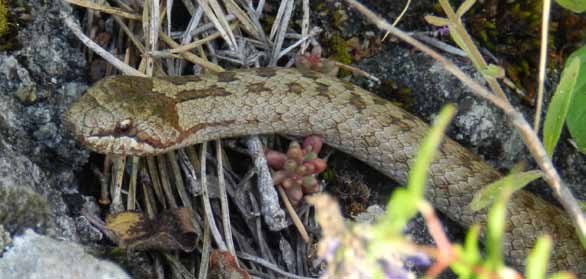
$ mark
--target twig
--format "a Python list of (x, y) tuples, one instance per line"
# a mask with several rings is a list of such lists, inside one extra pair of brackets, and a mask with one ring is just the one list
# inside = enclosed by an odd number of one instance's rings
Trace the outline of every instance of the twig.
[(287, 225), (284, 211), (280, 207), (276, 190), (268, 168), (262, 144), (257, 136), (252, 136), (247, 138), (246, 143), (250, 153), (253, 157), (253, 161), (255, 166), (258, 171), (258, 190), (260, 194), (261, 212), (267, 225), (268, 225), (270, 230), (277, 231), (287, 227)]
[(351, 5), (363, 14), (380, 29), (386, 30), (428, 55), (443, 65), (443, 67), (470, 88), (473, 93), (489, 101), (502, 110), (510, 119), (513, 124), (518, 130), (522, 138), (536, 162), (545, 173), (544, 179), (552, 189), (557, 198), (569, 215), (581, 235), (586, 235), (586, 221), (577, 201), (573, 196), (571, 192), (565, 185), (558, 174), (539, 139), (529, 124), (523, 117), (521, 113), (515, 110), (513, 106), (503, 99), (498, 96), (493, 94), (468, 76), (454, 64), (440, 54), (409, 36), (404, 32), (392, 26), (383, 19), (379, 17), (355, 0), (345, 0)]
[(237, 256), (242, 259), (254, 262), (267, 268), (274, 271), (283, 276), (284, 276), (295, 279), (317, 279), (314, 277), (309, 277), (301, 276), (284, 271), (277, 266), (261, 258), (245, 253), (237, 253)]
[(131, 175), (129, 181), (129, 186), (127, 200), (127, 210), (135, 210), (136, 202), (136, 193), (137, 177), (139, 166), (140, 161), (140, 157), (136, 156), (132, 156)]
[(280, 195), (282, 201), (286, 208), (289, 215), (292, 220), (294, 225), (298, 231), (301, 237), (305, 243), (309, 243), (310, 239), (305, 227), (301, 221), (295, 210), (290, 202), (284, 189), (279, 185), (277, 185), (277, 188)]
[(124, 211), (124, 207), (122, 201), (121, 193), (126, 157), (124, 156), (113, 156), (113, 168), (111, 184), (110, 190), (112, 201), (110, 208), (110, 213), (113, 214), (118, 213)]
[(541, 34), (540, 57), (539, 63), (538, 84), (538, 88), (536, 105), (534, 122), (533, 129), (537, 132), (539, 131), (541, 119), (543, 101), (544, 87), (545, 76), (547, 59), (548, 39), (550, 16), (551, 0), (543, 0), (543, 7), (542, 15)]

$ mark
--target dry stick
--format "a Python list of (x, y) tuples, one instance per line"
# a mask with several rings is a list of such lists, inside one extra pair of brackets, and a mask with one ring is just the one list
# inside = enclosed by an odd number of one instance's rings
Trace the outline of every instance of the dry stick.
[(534, 123), (533, 127), (536, 132), (539, 131), (542, 110), (544, 89), (544, 84), (546, 67), (547, 59), (548, 35), (548, 28), (550, 16), (551, 0), (543, 0), (543, 7), (542, 17), (541, 34), (540, 57), (539, 66), (538, 83), (537, 104), (535, 114)]
[(166, 153), (166, 158), (170, 165), (172, 170), (175, 183), (175, 188), (176, 188), (183, 205), (185, 207), (192, 209), (192, 205), (186, 190), (185, 188), (185, 184), (181, 175), (181, 170), (177, 158), (175, 151), (171, 151)]
[[(222, 36), (217, 32), (213, 34), (202, 39), (197, 40), (192, 42), (188, 44), (182, 45), (176, 48), (172, 48), (168, 50), (171, 53), (179, 53), (189, 51), (206, 43), (214, 40)], [(232, 29), (235, 28), (235, 24), (231, 25)]]
[(290, 202), (288, 197), (285, 191), (281, 185), (277, 185), (277, 188), (283, 203), (285, 206), (293, 222), (301, 237), (304, 241), (305, 243), (309, 243), (310, 239), (308, 234), (304, 226), (292, 205)]
[(278, 231), (288, 227), (285, 213), (279, 204), (279, 198), (274, 186), (274, 183), (270, 173), (264, 153), (264, 148), (257, 135), (246, 138), (246, 144), (252, 158), (254, 165), (257, 170), (258, 178), (257, 180), (258, 190), (260, 196), (261, 212), (266, 223), (271, 231)]
[[(309, 8), (309, 0), (303, 0), (302, 3), (302, 10), (303, 14), (302, 19), (302, 28), (301, 33), (302, 37), (308, 37), (309, 31), (309, 24), (310, 26), (309, 17), (309, 13), (310, 15)], [(301, 46), (299, 53), (303, 54), (309, 45), (309, 41), (303, 41), (303, 43)]]
[[(201, 58), (190, 52), (185, 51), (180, 53), (183, 57), (183, 58), (192, 63), (195, 64), (199, 65), (213, 72), (223, 72), (224, 70), (223, 68), (215, 64), (209, 62), (204, 59)], [(171, 38), (165, 34), (161, 32), (159, 35), (162, 40), (172, 48), (177, 48), (181, 46), (177, 43)]]
[[(282, 14), (282, 18), (279, 21), (275, 20), (275, 24), (273, 25), (273, 29), (278, 23), (278, 27), (276, 33), (270, 60), (268, 66), (276, 66), (282, 46), (284, 42), (285, 36), (290, 19), (293, 11), (293, 7), (294, 1), (292, 0), (283, 0), (286, 2), (282, 2), (281, 5), (284, 6), (284, 10)], [(279, 13), (281, 10), (279, 8)]]
[[(223, 166), (223, 161), (221, 140), (216, 140), (216, 146), (217, 168), (218, 173), (217, 173), (219, 189), (221, 209), (222, 220), (224, 231), (224, 235), (227, 245), (229, 252), (234, 256), (236, 256), (234, 244), (232, 236), (232, 230), (230, 222), (228, 199), (225, 180)], [(239, 266), (238, 261), (235, 265)]]
[(141, 20), (141, 16), (134, 14), (126, 12), (118, 8), (109, 7), (82, 0), (64, 0), (64, 1), (69, 3), (75, 5), (102, 12), (113, 15), (116, 15), (125, 18), (135, 20)]
[(586, 220), (576, 200), (569, 189), (565, 185), (555, 169), (542, 144), (528, 122), (524, 119), (522, 114), (514, 109), (507, 101), (492, 93), (469, 77), (454, 64), (444, 57), (430, 48), (409, 36), (404, 32), (394, 27), (358, 2), (354, 0), (345, 0), (351, 5), (363, 14), (374, 24), (379, 28), (388, 31), (431, 57), (443, 65), (443, 67), (471, 89), (473, 93), (489, 101), (502, 110), (510, 119), (513, 124), (518, 130), (524, 142), (537, 163), (545, 174), (544, 179), (550, 186), (560, 202), (569, 215), (581, 235), (586, 235)]
[(269, 262), (264, 259), (245, 253), (240, 252), (242, 253), (238, 253), (238, 257), (242, 259), (254, 262), (278, 273), (283, 276), (290, 278), (297, 279), (316, 279), (313, 277), (309, 277), (301, 276), (284, 271), (274, 264), (273, 264)]
[(110, 206), (110, 213), (115, 214), (124, 211), (124, 207), (122, 203), (122, 197), (121, 197), (124, 169), (126, 160), (126, 156), (113, 156), (114, 161), (113, 168), (111, 186), (110, 191), (112, 198), (112, 202)]
[(145, 76), (144, 74), (131, 67), (120, 60), (114, 56), (106, 50), (93, 41), (83, 33), (73, 17), (62, 10), (60, 14), (68, 28), (78, 37), (78, 39), (94, 52), (115, 67), (120, 71), (126, 75), (141, 76)]
[(205, 215), (205, 219), (210, 228), (213, 237), (217, 245), (219, 250), (226, 251), (227, 249), (226, 245), (222, 238), (220, 233), (216, 225), (211, 206), (207, 183), (206, 168), (206, 164), (207, 142), (202, 143), (202, 148), (200, 156), (201, 162), (201, 167), (200, 171), (202, 190), (202, 201), (204, 208)]
[[(451, 25), (458, 34), (466, 47), (467, 47), (468, 51), (471, 56), (470, 59), (479, 71), (485, 69), (488, 65), (481, 54), (462, 24), (461, 17), (455, 13), (447, 0), (439, 0), (440, 6), (441, 4), (443, 10), (446, 14), (449, 20), (452, 24)], [(498, 94), (504, 101), (509, 102), (504, 92), (500, 86), (496, 78), (483, 74), (484, 78), (487, 82), (492, 91)]]
[(198, 279), (206, 279), (209, 265), (209, 256), (211, 252), (211, 236), (209, 223), (204, 218), (204, 234), (201, 254), (200, 267), (199, 265)]
[(137, 176), (139, 167), (140, 157), (136, 156), (132, 156), (132, 163), (131, 174), (127, 198), (127, 210), (135, 210), (136, 202), (136, 194)]
[(171, 209), (175, 209), (178, 208), (172, 188), (167, 170), (167, 166), (166, 161), (164, 155), (157, 155), (156, 157), (158, 165), (158, 168), (160, 176), (160, 181), (162, 186), (163, 192), (165, 195), (167, 201)]

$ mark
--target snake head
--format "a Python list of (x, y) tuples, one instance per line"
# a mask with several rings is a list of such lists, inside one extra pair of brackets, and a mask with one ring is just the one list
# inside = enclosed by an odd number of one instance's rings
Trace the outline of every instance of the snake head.
[(152, 80), (148, 78), (128, 76), (112, 76), (98, 82), (86, 91), (82, 97), (70, 106), (64, 117), (65, 127), (84, 145), (96, 152), (101, 153), (125, 155), (151, 155), (160, 153), (175, 142), (178, 134), (174, 100), (161, 94), (152, 94)]

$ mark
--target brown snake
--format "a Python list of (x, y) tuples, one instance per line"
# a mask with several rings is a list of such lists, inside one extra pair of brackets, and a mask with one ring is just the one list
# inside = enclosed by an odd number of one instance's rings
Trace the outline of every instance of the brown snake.
[[(354, 85), (315, 72), (276, 68), (229, 71), (214, 75), (149, 78), (125, 76), (108, 77), (98, 82), (67, 111), (65, 123), (82, 144), (97, 152), (127, 155), (153, 155), (214, 139), (256, 134), (281, 133), (300, 135), (321, 134), (328, 144), (361, 160), (402, 184), (406, 183), (407, 175), (417, 152), (419, 143), (429, 126), (416, 117), (385, 100)], [(550, 270), (573, 270), (579, 277), (586, 277), (586, 252), (582, 249), (574, 228), (564, 212), (526, 191), (518, 191), (509, 202), (504, 249), (507, 258), (517, 268), (522, 268), (527, 255), (537, 237), (546, 232), (555, 240)], [(474, 193), (484, 186), (500, 177), (499, 172), (453, 140), (446, 139), (430, 168), (426, 197), (438, 209), (465, 227), (475, 223), (486, 224), (486, 212), (472, 213), (467, 207)]]

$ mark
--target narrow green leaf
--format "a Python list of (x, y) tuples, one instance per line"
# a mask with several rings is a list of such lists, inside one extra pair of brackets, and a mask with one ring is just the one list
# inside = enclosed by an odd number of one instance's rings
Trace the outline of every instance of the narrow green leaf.
[(560, 136), (571, 102), (572, 102), (575, 90), (574, 90), (580, 69), (580, 59), (572, 59), (570, 64), (563, 69), (559, 83), (548, 107), (543, 129), (543, 140), (546, 151), (550, 158), (551, 158)]
[(428, 169), (433, 159), (435, 154), (439, 147), (444, 135), (444, 132), (454, 115), (455, 115), (456, 109), (452, 103), (443, 107), (427, 135), (423, 138), (413, 166), (409, 173), (408, 180), (408, 190), (416, 196), (423, 198), (424, 189), (427, 179)]
[(511, 189), (513, 192), (521, 189), (534, 180), (543, 176), (543, 172), (536, 170), (532, 170), (534, 171), (529, 171), (520, 173), (516, 173), (510, 174), (482, 188), (481, 190), (474, 194), (474, 198), (468, 206), (472, 211), (477, 211), (482, 209), (490, 205), (495, 199), (505, 185), (511, 185)]
[(460, 5), (456, 12), (456, 14), (460, 17), (462, 17), (476, 2), (476, 0), (466, 0)]
[(545, 279), (550, 253), (552, 246), (552, 240), (550, 236), (546, 235), (541, 237), (537, 240), (535, 245), (531, 251), (527, 259), (527, 264), (525, 272), (526, 279)]
[(561, 273), (556, 273), (549, 277), (549, 279), (573, 279), (577, 278), (573, 274), (565, 272), (559, 272)]
[(414, 217), (417, 212), (417, 205), (419, 201), (424, 199), (424, 189), (427, 178), (427, 170), (432, 161), (442, 139), (444, 131), (455, 113), (455, 105), (446, 105), (440, 112), (434, 123), (428, 133), (423, 139), (416, 157), (415, 162), (409, 173), (408, 181), (408, 185), (406, 189), (397, 189), (393, 194), (387, 206), (386, 217), (382, 220), (377, 228), (377, 232), (392, 234), (399, 234), (409, 220)]
[(389, 201), (386, 212), (386, 217), (380, 222), (380, 226), (376, 226), (374, 229), (382, 234), (397, 235), (401, 233), (408, 221), (416, 215), (417, 211), (417, 206), (418, 199), (411, 194), (407, 189), (398, 189), (393, 192), (392, 198)]
[(574, 89), (575, 92), (567, 114), (566, 121), (569, 130), (579, 149), (582, 153), (586, 153), (586, 125), (583, 124), (586, 123), (586, 47), (583, 47), (571, 54), (565, 67), (567, 67), (568, 63), (573, 63), (575, 59), (580, 61), (580, 65), (575, 84)]
[(431, 15), (427, 15), (423, 18), (430, 24), (439, 27), (445, 26), (449, 24), (449, 20), (446, 18), (439, 17)]
[(478, 246), (479, 241), (480, 229), (480, 225), (476, 224), (471, 226), (466, 234), (464, 250), (464, 259), (467, 263), (474, 264), (478, 263), (481, 259), (481, 257)]
[(490, 77), (497, 78), (503, 78), (505, 74), (505, 72), (503, 68), (499, 66), (493, 64), (489, 64), (486, 68), (482, 70), (482, 73)]
[(510, 184), (503, 186), (502, 190), (492, 206), (488, 211), (487, 224), (487, 243), (486, 247), (487, 251), (487, 255), (486, 266), (489, 272), (497, 272), (504, 266), (503, 253), (502, 247), (504, 230), (506, 222), (506, 204), (511, 194)]
[(557, 0), (556, 2), (561, 6), (576, 13), (580, 13), (586, 10), (586, 1), (584, 0)]

